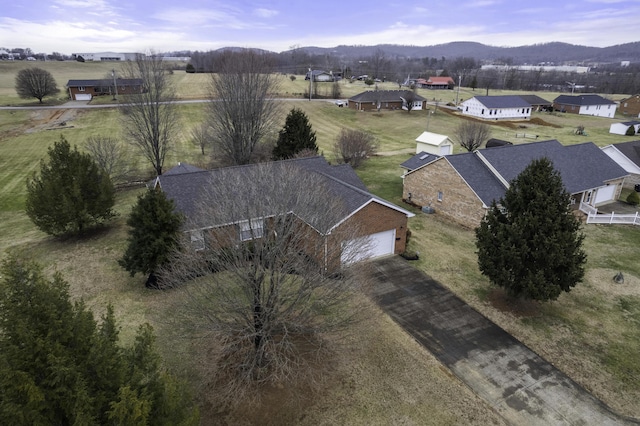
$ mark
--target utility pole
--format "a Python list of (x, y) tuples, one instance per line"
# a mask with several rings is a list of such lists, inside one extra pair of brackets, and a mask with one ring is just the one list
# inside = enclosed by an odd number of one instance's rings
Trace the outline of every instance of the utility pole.
[(458, 82), (458, 86), (456, 96), (456, 100), (455, 105), (457, 108), (459, 100), (459, 96), (461, 81), (461, 75), (459, 75)]
[(312, 97), (312, 89), (313, 75), (311, 67), (309, 67), (309, 79), (310, 83), (309, 90), (309, 101), (311, 101)]
[(113, 100), (117, 100), (117, 96), (118, 94), (117, 89), (117, 85), (115, 69), (112, 69), (112, 74), (114, 86)]

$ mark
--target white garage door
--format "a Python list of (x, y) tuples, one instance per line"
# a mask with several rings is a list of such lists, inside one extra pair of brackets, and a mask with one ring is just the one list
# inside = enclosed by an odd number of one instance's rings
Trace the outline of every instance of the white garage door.
[(342, 254), (341, 258), (342, 262), (347, 264), (371, 258), (394, 254), (395, 250), (395, 238), (396, 236), (395, 229), (373, 234), (368, 236), (343, 243), (342, 248)]
[(611, 185), (599, 188), (598, 189), (596, 195), (595, 204), (597, 205), (600, 203), (614, 200), (614, 198), (616, 187), (615, 185)]
[(92, 99), (92, 95), (90, 94), (76, 94), (75, 96), (75, 100), (82, 101), (89, 101)]

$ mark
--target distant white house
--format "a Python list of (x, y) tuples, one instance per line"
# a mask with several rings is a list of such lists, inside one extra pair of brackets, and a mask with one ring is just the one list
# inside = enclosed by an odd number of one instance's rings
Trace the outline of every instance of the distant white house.
[(532, 109), (532, 105), (519, 96), (513, 95), (506, 95), (502, 96), (476, 96), (461, 103), (460, 110), (462, 114), (488, 120), (526, 120), (530, 119)]
[(416, 140), (416, 154), (423, 152), (439, 156), (449, 155), (453, 153), (453, 143), (448, 136), (424, 131)]
[(634, 134), (638, 134), (640, 130), (640, 121), (629, 121), (625, 122), (612, 123), (610, 126), (610, 129), (609, 133), (614, 134), (622, 135), (626, 135), (630, 127), (634, 127)]

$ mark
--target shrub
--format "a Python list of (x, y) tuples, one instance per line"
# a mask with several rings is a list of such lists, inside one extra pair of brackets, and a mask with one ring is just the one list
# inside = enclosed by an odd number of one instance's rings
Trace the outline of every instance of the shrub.
[(626, 201), (627, 203), (631, 205), (636, 206), (640, 204), (640, 196), (637, 191), (633, 191), (627, 196)]
[(625, 134), (627, 136), (634, 136), (636, 132), (635, 131), (635, 126), (631, 125), (632, 126), (629, 126)]

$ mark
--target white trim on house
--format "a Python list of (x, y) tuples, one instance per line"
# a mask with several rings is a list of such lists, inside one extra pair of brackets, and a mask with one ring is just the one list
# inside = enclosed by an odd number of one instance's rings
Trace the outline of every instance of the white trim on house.
[(616, 146), (612, 144), (601, 148), (601, 150), (619, 165), (626, 171), (630, 174), (640, 175), (640, 167), (618, 150)]
[(380, 199), (372, 198), (350, 214), (341, 220), (329, 229), (325, 235), (329, 235), (335, 229), (367, 206), (373, 202), (375, 202), (388, 208), (395, 210), (404, 214), (409, 218), (416, 216), (412, 213), (399, 207)]

